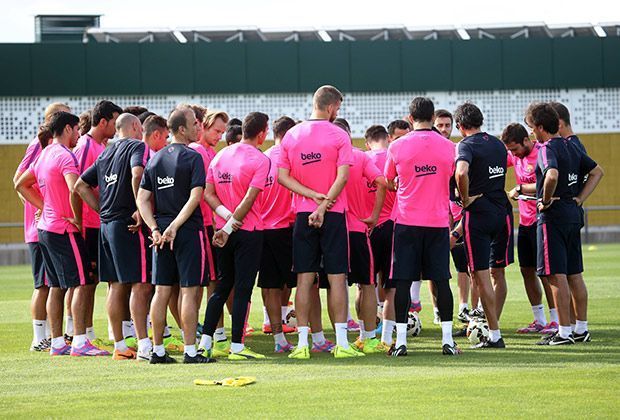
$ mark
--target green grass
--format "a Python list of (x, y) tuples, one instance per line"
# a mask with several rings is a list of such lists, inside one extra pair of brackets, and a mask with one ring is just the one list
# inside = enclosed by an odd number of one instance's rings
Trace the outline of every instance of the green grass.
[[(268, 355), (268, 360), (257, 362), (221, 362), (203, 366), (165, 365), (152, 366), (135, 362), (114, 362), (111, 358), (75, 359), (68, 357), (50, 359), (49, 355), (29, 352), (31, 325), (28, 308), (31, 286), (29, 267), (0, 267), (0, 416), (28, 418), (50, 417), (107, 418), (184, 416), (273, 418), (324, 417), (469, 417), (617, 417), (620, 406), (620, 327), (619, 297), (620, 245), (602, 245), (585, 251), (586, 280), (590, 295), (590, 327), (594, 342), (559, 348), (534, 346), (537, 336), (516, 336), (514, 330), (530, 321), (531, 313), (520, 278), (514, 265), (508, 271), (509, 293), (502, 321), (502, 331), (508, 347), (505, 351), (473, 351), (460, 339), (464, 354), (455, 358), (444, 357), (439, 353), (440, 329), (432, 324), (426, 288), (423, 286), (422, 336), (409, 343), (410, 357), (395, 360), (379, 355), (353, 360), (336, 360), (328, 354), (314, 355), (308, 362), (290, 361), (284, 355), (272, 355), (272, 337), (256, 333), (246, 341), (252, 348)], [(192, 383), (195, 378), (214, 379), (241, 375), (257, 376), (257, 383), (244, 388), (198, 387)], [(106, 334), (103, 287), (98, 290), (95, 328), (100, 335)], [(263, 322), (260, 295), (256, 289), (250, 322), (257, 330)]]

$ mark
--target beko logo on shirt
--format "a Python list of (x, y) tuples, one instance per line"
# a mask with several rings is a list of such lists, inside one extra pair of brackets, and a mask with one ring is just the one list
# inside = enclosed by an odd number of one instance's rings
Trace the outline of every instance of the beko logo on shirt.
[(230, 173), (226, 172), (219, 172), (218, 170), (218, 183), (221, 184), (228, 183), (232, 183), (233, 177), (234, 176)]
[(489, 179), (500, 177), (504, 176), (505, 169), (504, 168), (499, 166), (494, 166), (496, 167), (489, 167)]
[(106, 186), (110, 186), (116, 183), (118, 179), (118, 175), (113, 173), (113, 174), (103, 176), (106, 183)]
[(311, 153), (301, 153), (301, 160), (305, 162), (301, 165), (305, 165), (313, 163), (320, 162), (322, 157), (321, 153), (309, 152)]
[(162, 178), (158, 176), (157, 179), (158, 186), (159, 184), (158, 190), (174, 187), (174, 183), (175, 181), (173, 177), (167, 176), (163, 178)]
[(414, 168), (416, 173), (416, 177), (419, 177), (431, 175), (435, 175), (437, 172), (437, 167), (433, 165), (425, 164), (427, 165), (420, 166), (414, 165)]
[(577, 183), (578, 181), (578, 174), (573, 173), (569, 173), (568, 176), (568, 186), (571, 186)]

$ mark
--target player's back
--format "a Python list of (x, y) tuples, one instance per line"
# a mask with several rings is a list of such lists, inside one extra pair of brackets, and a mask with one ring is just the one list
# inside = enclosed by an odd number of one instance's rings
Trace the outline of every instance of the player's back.
[(350, 167), (349, 172), (349, 177), (345, 187), (345, 191), (347, 198), (348, 210), (346, 214), (349, 231), (366, 231), (366, 225), (360, 221), (369, 216), (368, 207), (368, 184), (372, 184), (376, 178), (383, 175), (366, 154), (357, 148), (353, 148), (353, 163)]
[[(396, 198), (396, 191), (387, 190), (386, 192), (384, 204), (381, 210), (377, 224), (380, 225), (391, 218)], [(381, 150), (370, 150), (365, 153), (370, 157), (370, 159), (381, 172), (384, 172), (385, 164), (387, 157), (387, 149), (383, 149)], [(374, 202), (376, 191), (376, 185), (373, 183), (368, 183), (368, 211), (371, 212)]]
[(265, 229), (275, 229), (289, 227), (294, 221), (294, 216), (292, 213), (292, 199), (291, 192), (283, 186), (278, 183), (278, 172), (277, 163), (280, 157), (281, 151), (280, 145), (275, 145), (265, 151), (265, 155), (270, 159), (271, 164), (264, 191), (260, 195), (261, 215)]

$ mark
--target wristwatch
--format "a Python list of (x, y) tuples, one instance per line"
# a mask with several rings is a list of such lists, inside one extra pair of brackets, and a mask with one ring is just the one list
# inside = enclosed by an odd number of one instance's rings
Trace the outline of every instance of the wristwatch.
[(461, 237), (461, 236), (458, 231), (455, 230), (451, 232), (451, 234), (455, 239), (459, 240)]

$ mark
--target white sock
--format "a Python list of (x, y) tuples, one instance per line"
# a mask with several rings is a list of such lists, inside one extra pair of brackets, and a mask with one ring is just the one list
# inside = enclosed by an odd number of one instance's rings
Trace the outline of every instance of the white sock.
[(323, 331), (321, 331), (314, 333), (313, 331), (312, 336), (312, 340), (313, 344), (319, 345), (323, 345), (325, 343), (326, 339)]
[(403, 345), (407, 346), (407, 323), (396, 323), (396, 329), (397, 333), (396, 346), (397, 348)]
[(138, 341), (138, 352), (143, 353), (148, 353), (152, 348), (153, 347), (150, 339), (148, 338), (143, 338)]
[(574, 332), (575, 332), (576, 328), (576, 324), (570, 324), (571, 331)]
[(460, 303), (459, 306), (459, 313), (463, 311), (464, 309), (468, 309), (468, 304), (466, 303)]
[(63, 336), (58, 337), (52, 338), (52, 347), (55, 349), (59, 349), (65, 346), (66, 344)]
[(46, 338), (46, 321), (44, 320), (34, 320), (32, 321), (33, 329), (33, 342), (38, 345), (42, 340)]
[(203, 334), (200, 341), (199, 347), (206, 349), (204, 350), (209, 350), (212, 348), (213, 342), (213, 338), (210, 336)]
[(547, 321), (545, 316), (544, 305), (540, 304), (541, 305), (535, 305), (531, 306), (534, 317), (534, 318), (539, 324), (546, 325)]
[(287, 345), (287, 341), (285, 337), (284, 333), (277, 333), (279, 334), (274, 334), (274, 338), (275, 344), (280, 344), (278, 345), (283, 346)]
[(549, 314), (550, 322), (555, 322), (556, 324), (560, 324), (559, 323), (558, 313), (556, 308), (550, 308), (549, 310)]
[(46, 318), (45, 325), (45, 334), (46, 338), (51, 338), (51, 328), (48, 320)]
[(501, 333), (499, 329), (495, 330), (490, 330), (490, 335), (489, 337), (490, 341), (494, 342), (498, 341), (501, 337)]
[(231, 345), (230, 349), (231, 353), (238, 353), (242, 351), (245, 347), (243, 343), (234, 343), (234, 341)]
[(163, 337), (167, 337), (171, 336), (171, 334), (170, 329), (168, 325), (167, 324), (164, 328)]
[(364, 322), (362, 319), (359, 319), (358, 324), (360, 326), (359, 333), (360, 333), (359, 335), (362, 340), (365, 338), (365, 334), (364, 333), (365, 329)]
[(270, 319), (268, 314), (267, 309), (264, 305), (263, 307), (263, 317), (264, 315), (263, 324), (266, 325), (270, 325)]
[(84, 346), (86, 343), (87, 338), (86, 334), (83, 334), (79, 335), (75, 335), (72, 342), (72, 346), (75, 348), (79, 348)]
[(349, 348), (349, 344), (347, 334), (347, 324), (345, 323), (335, 323), (334, 326), (336, 334), (336, 341), (337, 345), (341, 346), (342, 348), (347, 349)]
[(281, 306), (281, 312), (282, 322), (285, 323), (286, 323), (286, 316), (288, 312), (288, 306)]
[(571, 326), (565, 326), (559, 325), (558, 333), (561, 338), (568, 338), (571, 334)]
[(447, 344), (453, 347), (454, 343), (452, 335), (453, 321), (442, 321), (441, 323), (442, 335), (442, 345), (443, 345)]
[(420, 281), (413, 281), (410, 289), (411, 301), (414, 302), (419, 302), (420, 300), (420, 291), (422, 282)]
[(153, 353), (157, 355), (158, 356), (163, 357), (165, 354), (165, 349), (163, 344), (159, 345), (154, 345), (153, 348)]
[(227, 339), (225, 329), (226, 328), (222, 327), (216, 329), (213, 336), (214, 340), (218, 342), (220, 341), (224, 341)]
[(376, 338), (376, 331), (374, 330), (368, 331), (362, 330), (362, 340)]
[(114, 348), (115, 350), (119, 350), (120, 352), (124, 352), (128, 350), (128, 347), (123, 339), (114, 343)]
[(123, 337), (132, 337), (134, 336), (132, 330), (132, 323), (129, 319), (129, 321), (125, 320), (126, 321), (122, 321), (122, 331)]
[(96, 335), (94, 329), (94, 327), (87, 327), (86, 330), (86, 335), (89, 341), (93, 341), (96, 340)]
[(184, 353), (191, 357), (195, 357), (197, 355), (196, 346), (194, 345), (184, 345)]
[(67, 316), (66, 319), (66, 334), (70, 336), (73, 336), (74, 334), (74, 329), (73, 320), (72, 316)]
[(578, 334), (582, 334), (586, 332), (588, 329), (587, 321), (584, 321), (576, 320), (576, 327), (574, 331), (574, 332)]
[[(298, 344), (297, 348), (302, 348), (300, 347), (308, 346), (308, 339), (309, 327), (305, 326), (299, 326), (297, 327), (298, 331)], [(313, 343), (314, 341), (314, 333), (313, 335)]]
[(391, 320), (384, 319), (383, 323), (382, 336), (381, 340), (386, 344), (390, 346), (393, 342), (393, 331), (396, 325), (395, 321)]

